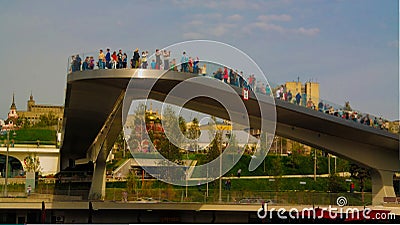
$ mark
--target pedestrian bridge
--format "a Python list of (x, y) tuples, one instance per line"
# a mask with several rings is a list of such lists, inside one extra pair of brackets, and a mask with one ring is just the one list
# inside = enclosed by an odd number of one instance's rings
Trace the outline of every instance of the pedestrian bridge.
[[(148, 98), (164, 102), (167, 94), (179, 83), (196, 75), (170, 71), (161, 77), (164, 70), (124, 69), (111, 70), (96, 70), (78, 71), (68, 74), (63, 125), (64, 135), (61, 151), (61, 170), (76, 162), (85, 162), (91, 161), (95, 163), (95, 168), (91, 191), (93, 193), (103, 193), (105, 186), (105, 160), (122, 127), (122, 103), (128, 83), (132, 78), (137, 84), (145, 86), (150, 82), (156, 82)], [(394, 134), (330, 115), (289, 103), (284, 101), (276, 100), (276, 134), (328, 152), (372, 169), (373, 204), (379, 204), (383, 203), (383, 197), (395, 197), (393, 186), (393, 174), (400, 171), (399, 144), (399, 135)], [(205, 97), (198, 97), (185, 104), (186, 108), (226, 119), (230, 118), (222, 105)], [(259, 129), (260, 119), (260, 107), (267, 107), (274, 103), (265, 98), (256, 99), (254, 93), (250, 92), (248, 101), (242, 99), (249, 115), (251, 129)], [(213, 92), (213, 96), (230, 96), (226, 91), (215, 88), (211, 88), (203, 85), (207, 92)], [(242, 89), (232, 86), (238, 95), (242, 96)], [(136, 93), (139, 97), (142, 93)], [(140, 70), (139, 74), (134, 72)]]

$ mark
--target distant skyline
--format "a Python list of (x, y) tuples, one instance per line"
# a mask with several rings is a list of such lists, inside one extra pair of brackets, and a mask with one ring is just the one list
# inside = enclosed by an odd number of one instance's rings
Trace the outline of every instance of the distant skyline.
[[(95, 59), (99, 49), (106, 49), (130, 51), (136, 48), (152, 52), (157, 48), (161, 48), (178, 42), (196, 39), (207, 39), (227, 43), (245, 52), (257, 63), (272, 83), (282, 83), (295, 80), (299, 77), (301, 82), (312, 80), (320, 83), (320, 98), (343, 105), (346, 100), (355, 109), (392, 120), (399, 120), (399, 2), (395, 0), (269, 0), (196, 1), (192, 0), (126, 1), (80, 1), (23, 0), (9, 1), (0, 0), (3, 4), (0, 9), (1, 49), (0, 54), (1, 78), (0, 101), (0, 119), (6, 119), (14, 92), (18, 110), (25, 110), (31, 91), (38, 104), (64, 105), (68, 58), (72, 54), (94, 52)], [(192, 56), (197, 54), (188, 52)]]

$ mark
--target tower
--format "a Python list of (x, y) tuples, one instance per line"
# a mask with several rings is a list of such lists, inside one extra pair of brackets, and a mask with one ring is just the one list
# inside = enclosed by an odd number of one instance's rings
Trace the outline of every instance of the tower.
[(305, 83), (305, 92), (307, 96), (307, 100), (311, 98), (311, 100), (315, 103), (313, 104), (318, 104), (319, 100), (320, 102), (319, 95), (319, 83), (315, 82), (314, 82), (308, 81), (310, 82)]
[(15, 97), (13, 93), (13, 98), (9, 113), (8, 114), (8, 119), (13, 119), (13, 118), (17, 119), (18, 118), (17, 111), (15, 103)]
[(27, 111), (32, 111), (32, 106), (35, 105), (35, 102), (33, 98), (32, 91), (29, 99), (27, 103)]
[(17, 111), (15, 103), (15, 97), (13, 93), (13, 98), (9, 113), (8, 112), (8, 117), (6, 121), (5, 122), (5, 126), (3, 126), (3, 128), (8, 129), (13, 129), (15, 124), (16, 124), (18, 118)]

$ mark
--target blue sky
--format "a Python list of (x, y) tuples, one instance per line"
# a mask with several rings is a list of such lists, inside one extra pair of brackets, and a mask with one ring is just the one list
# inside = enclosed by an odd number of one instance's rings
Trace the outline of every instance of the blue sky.
[(31, 91), (38, 103), (60, 105), (64, 103), (66, 82), (67, 60), (69, 55), (85, 52), (96, 52), (101, 48), (131, 50), (137, 47), (151, 51), (182, 41), (197, 39), (208, 39), (223, 42), (237, 47), (253, 58), (267, 76), (268, 80), (274, 83), (296, 80), (299, 75), (301, 81), (313, 80), (320, 82), (320, 94), (322, 98), (341, 104), (349, 100), (352, 107), (375, 115), (381, 115), (391, 120), (399, 119), (399, 2), (394, 0), (302, 0), (256, 1), (235, 0), (229, 1), (182, 1), (178, 0), (168, 1), (40, 1), (10, 1), (0, 0), (1, 5), (0, 12), (1, 47), (0, 56), (1, 77), (0, 96), (0, 118), (5, 118), (11, 103), (13, 91), (15, 92), (17, 108), (24, 110)]

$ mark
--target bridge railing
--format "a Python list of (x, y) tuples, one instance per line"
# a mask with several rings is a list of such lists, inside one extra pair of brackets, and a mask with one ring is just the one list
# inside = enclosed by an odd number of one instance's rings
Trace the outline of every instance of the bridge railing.
[[(289, 91), (286, 89), (285, 85), (271, 84), (275, 99), (278, 100), (288, 102), (294, 104), (327, 114), (341, 118), (368, 126), (383, 130), (389, 130), (389, 121), (379, 116), (374, 115), (370, 113), (365, 113), (350, 107), (349, 103), (345, 103), (348, 105), (342, 105), (323, 99), (323, 98), (311, 96), (301, 92), (299, 99), (296, 98), (297, 93), (291, 93), (292, 97), (288, 95)], [(278, 89), (283, 90), (283, 92), (279, 93)]]
[[(56, 145), (56, 141), (40, 141), (40, 139), (38, 143), (38, 141), (26, 141), (16, 140), (13, 142), (14, 141), (10, 141), (10, 147), (27, 146), (36, 146), (34, 147), (41, 146), (54, 146)], [(7, 141), (5, 140), (0, 140), (0, 147), (7, 147)]]
[[(251, 71), (244, 71), (243, 76), (236, 68), (232, 68), (236, 78), (233, 83), (230, 74), (226, 82), (232, 85), (242, 88), (250, 89), (258, 94), (263, 94), (273, 96), (276, 100), (289, 102), (294, 104), (334, 116), (359, 123), (379, 129), (384, 130), (389, 130), (389, 121), (380, 116), (376, 116), (369, 113), (364, 113), (358, 110), (353, 109), (349, 106), (343, 106), (321, 98), (317, 98), (313, 96), (309, 96), (304, 93), (300, 93), (300, 98), (296, 98), (297, 93), (291, 93), (292, 97), (289, 97), (285, 85), (269, 83), (266, 84), (257, 80), (257, 78), (252, 81), (247, 74), (251, 74)], [(68, 74), (76, 71), (104, 69), (127, 69), (132, 68), (131, 62), (134, 51), (123, 51), (126, 55), (125, 66), (124, 64), (113, 66), (109, 63), (104, 62), (102, 66), (98, 59), (99, 52), (95, 52), (75, 54), (69, 57), (67, 71)], [(224, 81), (223, 74), (224, 66), (214, 63), (199, 60), (197, 68), (189, 67), (186, 72), (193, 74), (214, 78)], [(177, 63), (174, 64), (169, 61), (169, 70), (182, 71), (182, 66), (179, 60), (179, 56), (175, 54), (169, 57)], [(147, 57), (147, 70), (152, 68), (151, 63), (155, 58), (154, 54), (149, 54)], [(91, 60), (89, 68), (84, 62), (87, 56)], [(282, 93), (281, 93), (278, 98), (277, 89), (283, 89)], [(163, 57), (161, 56), (161, 63), (163, 63)], [(202, 68), (205, 64), (206, 71)], [(240, 77), (243, 77), (242, 82), (240, 81)], [(107, 52), (103, 49), (104, 55)], [(164, 68), (162, 64), (160, 69)], [(143, 64), (140, 62), (139, 67)], [(114, 51), (110, 51), (111, 55)], [(138, 55), (142, 55), (140, 51)]]
[[(233, 190), (222, 190), (221, 195), (222, 203), (227, 204), (244, 204), (242, 205), (255, 204), (260, 205), (264, 202), (268, 202), (271, 207), (282, 205), (329, 205), (336, 206), (336, 201), (338, 197), (346, 197), (349, 206), (355, 206), (370, 205), (372, 200), (372, 192), (366, 192), (363, 194), (360, 192), (342, 192), (336, 193), (307, 190), (277, 191), (253, 190), (254, 191), (241, 190), (238, 186)], [(186, 196), (186, 190), (184, 187), (162, 188), (152, 188), (153, 183), (146, 180), (142, 187), (128, 185), (121, 187), (121, 182), (107, 182), (106, 193), (104, 201), (122, 201), (124, 197), (124, 192), (127, 192), (126, 200), (130, 202), (148, 202), (152, 203), (163, 202), (173, 203), (191, 202), (211, 204), (220, 204), (218, 188), (210, 186), (208, 194), (204, 184), (200, 187), (188, 187)], [(73, 201), (77, 201), (88, 198), (88, 186), (91, 180), (86, 180), (82, 178), (68, 180), (67, 178), (61, 181), (56, 178), (39, 178), (34, 193), (28, 198), (32, 199), (49, 198), (49, 194), (53, 196), (53, 201), (63, 201), (68, 200)], [(25, 178), (10, 178), (8, 188), (9, 196), (17, 197), (26, 197)], [(3, 178), (0, 178), (0, 191), (2, 192), (4, 188)]]

